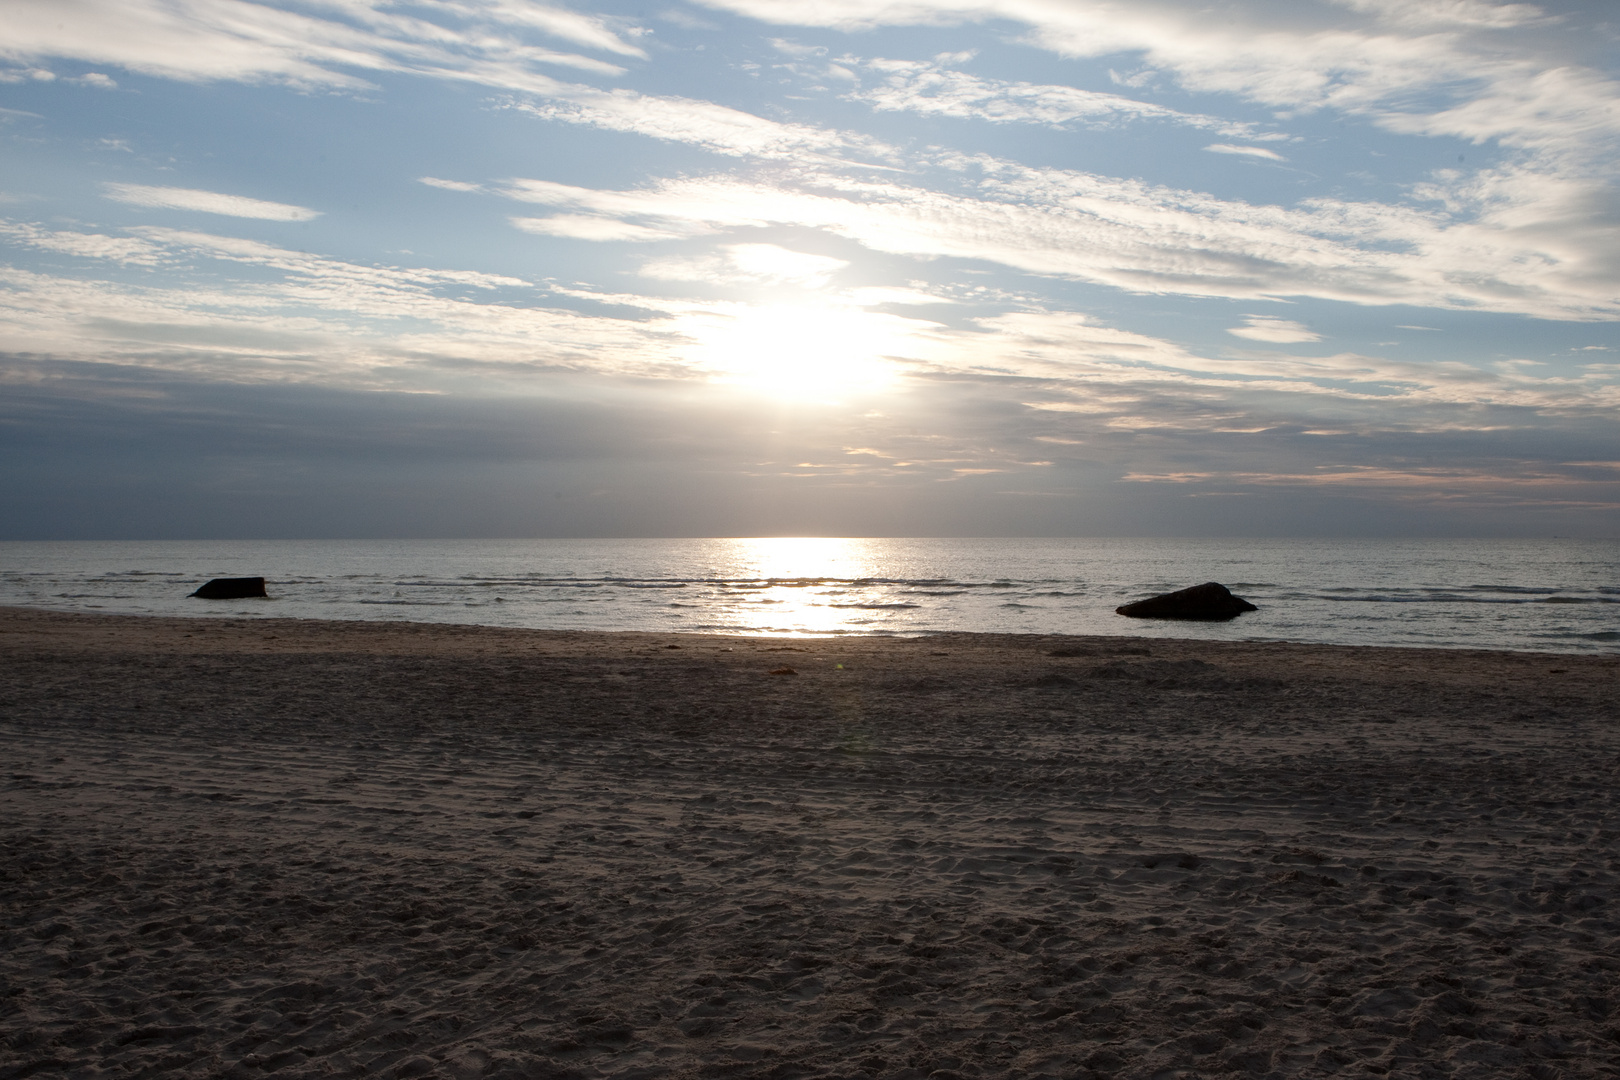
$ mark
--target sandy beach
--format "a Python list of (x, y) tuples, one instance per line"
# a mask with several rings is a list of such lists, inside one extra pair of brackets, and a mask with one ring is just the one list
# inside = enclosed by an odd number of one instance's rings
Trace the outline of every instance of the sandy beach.
[(0, 609), (1, 1080), (30, 1076), (761, 1077), (1616, 1077), (1620, 1065), (1620, 658), (1110, 638), (960, 635), (822, 640), (548, 632), (387, 623), (138, 618)]

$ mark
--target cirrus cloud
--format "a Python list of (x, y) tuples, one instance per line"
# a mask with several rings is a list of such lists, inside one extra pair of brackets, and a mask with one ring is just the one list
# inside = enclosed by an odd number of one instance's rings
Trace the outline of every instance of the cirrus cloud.
[(1227, 333), (1240, 337), (1263, 342), (1285, 344), (1320, 341), (1322, 336), (1300, 323), (1270, 316), (1258, 315), (1247, 315), (1244, 326), (1228, 329)]
[(299, 11), (252, 0), (10, 0), (0, 12), (0, 57), (23, 63), (54, 57), (119, 66), (134, 72), (190, 82), (267, 81), (335, 89), (364, 89), (370, 85), (359, 72), (406, 72), (508, 88), (527, 86), (535, 65), (561, 65), (609, 75), (624, 72), (618, 65), (525, 42), (522, 34), (536, 32), (591, 49), (641, 59), (647, 54), (614, 31), (606, 20), (540, 4), (514, 4), (491, 0), (444, 0), (408, 16), (382, 0), (360, 0)]
[(1227, 144), (1212, 144), (1204, 147), (1204, 151), (1229, 155), (1248, 156), (1281, 162), (1289, 159), (1274, 151), (1262, 147)]
[(227, 216), (277, 221), (298, 222), (310, 221), (320, 216), (322, 212), (298, 206), (203, 190), (107, 182), (103, 187), (106, 197), (115, 201), (143, 207), (185, 210)]

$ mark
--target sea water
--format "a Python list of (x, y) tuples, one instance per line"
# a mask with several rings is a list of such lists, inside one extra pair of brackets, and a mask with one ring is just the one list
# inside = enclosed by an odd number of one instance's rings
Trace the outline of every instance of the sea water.
[[(786, 635), (918, 635), (945, 631), (1117, 635), (1620, 653), (1620, 541), (1537, 540), (865, 539), (863, 538), (420, 541), (0, 542), (0, 604), (104, 613), (418, 621), (533, 628)], [(1260, 608), (1226, 624), (1137, 621), (1114, 614), (1121, 603), (1207, 581), (1219, 581)], [(208, 602), (186, 596), (201, 582), (218, 576), (265, 576), (270, 599)]]

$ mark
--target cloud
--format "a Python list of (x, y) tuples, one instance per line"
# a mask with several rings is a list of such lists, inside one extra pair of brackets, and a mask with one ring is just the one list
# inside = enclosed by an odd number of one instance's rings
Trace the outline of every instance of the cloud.
[(714, 23), (700, 18), (687, 10), (679, 8), (670, 7), (659, 11), (657, 18), (687, 30), (713, 32), (718, 32), (722, 28)]
[(743, 273), (768, 280), (813, 285), (824, 283), (834, 274), (850, 265), (846, 260), (789, 250), (773, 244), (753, 243), (727, 246), (726, 251), (732, 263)]
[[(1416, 90), (1443, 88), (1460, 81), (1476, 84), (1505, 72), (1515, 47), (1534, 49), (1536, 43), (1439, 36), (1422, 32), (1442, 23), (1482, 31), (1516, 29), (1536, 15), (1528, 5), (1496, 5), (1463, 0), (1408, 4), (1397, 0), (1348, 0), (1345, 19), (1336, 20), (1319, 5), (1234, 4), (1225, 9), (1226, 18), (1212, 22), (1204, 5), (1161, 0), (1126, 5), (1043, 0), (833, 0), (807, 5), (791, 0), (703, 0), (709, 5), (778, 25), (822, 26), (850, 31), (902, 25), (951, 25), (998, 20), (1022, 23), (1032, 29), (1025, 41), (1067, 56), (1094, 57), (1130, 53), (1142, 54), (1145, 69), (1171, 73), (1191, 90), (1237, 94), (1270, 105), (1288, 108), (1329, 107), (1370, 111)], [(1354, 19), (1352, 14), (1375, 15), (1377, 26)]]
[(605, 216), (591, 215), (557, 215), (543, 218), (529, 217), (513, 217), (508, 220), (516, 227), (532, 234), (599, 242), (646, 242), (675, 239), (690, 235), (690, 231), (653, 228)]
[(852, 289), (846, 294), (852, 304), (864, 307), (871, 307), (887, 305), (921, 306), (942, 305), (953, 305), (961, 302), (951, 297), (917, 288), (905, 288), (882, 286), (871, 286)]
[[(695, 409), (730, 400), (791, 399), (801, 411), (839, 400), (817, 446), (785, 445), (774, 431), (725, 450), (715, 473), (892, 486), (996, 477), (1028, 487), (1031, 475), (1118, 477), (1193, 494), (1223, 483), (1263, 489), (1357, 492), (1376, 499), (1443, 498), (1599, 501), (1610, 472), (1506, 462), (1515, 447), (1540, 447), (1550, 432), (1589, 426), (1597, 435), (1565, 441), (1561, 461), (1609, 461), (1614, 417), (1620, 410), (1620, 372), (1607, 365), (1575, 375), (1538, 375), (1535, 367), (1400, 362), (1350, 353), (1311, 358), (1275, 351), (1210, 357), (1182, 342), (1114, 327), (1075, 311), (1036, 308), (960, 318), (956, 326), (865, 308), (946, 299), (917, 289), (836, 291), (830, 283), (844, 261), (776, 244), (728, 242), (686, 269), (779, 290), (761, 297), (720, 301), (617, 293), (444, 268), (365, 265), (299, 252), (252, 240), (178, 229), (144, 228), (117, 235), (8, 222), (0, 235), (14, 245), (71, 256), (79, 268), (41, 273), (0, 267), (0, 334), (13, 356), (0, 358), (0, 382), (68, 385), (74, 363), (115, 364), (198, 385), (417, 391), (409, 397), (454, 403), (594, 393), (615, 401), (677, 384)], [(1483, 466), (1467, 449), (1477, 435), (1504, 464)], [(556, 187), (550, 197), (588, 203), (588, 190)], [(71, 393), (114, 392), (104, 376)], [(1540, 474), (1567, 476), (1577, 489), (1532, 480)], [(1472, 469), (1483, 479), (1466, 486), (1454, 481)], [(727, 438), (695, 430), (677, 438)], [(1275, 317), (1249, 316), (1275, 329)]]
[[(1572, 64), (1542, 38), (1522, 32), (1527, 24), (1548, 21), (1531, 5), (1486, 3), (1475, 0), (1341, 0), (1347, 15), (1372, 15), (1377, 25), (1332, 20), (1316, 5), (1235, 4), (1222, 21), (1211, 21), (1204, 6), (1168, 0), (1122, 6), (1047, 0), (832, 0), (809, 6), (788, 0), (704, 0), (709, 4), (779, 25), (811, 25), (853, 30), (889, 25), (950, 25), (1004, 18), (1031, 27), (1028, 42), (1071, 57), (1141, 54), (1150, 69), (1171, 73), (1188, 90), (1236, 95), (1270, 107), (1296, 110), (1331, 109), (1359, 116), (1398, 132), (1446, 135), (1519, 147), (1558, 146), (1569, 151), (1620, 135), (1620, 84), (1604, 73)], [(1439, 25), (1467, 32), (1429, 33)]]
[(1208, 152), (1232, 155), (1250, 156), (1280, 162), (1289, 159), (1271, 150), (1260, 147), (1226, 144), (1212, 144), (1203, 148)]
[[(837, 378), (839, 387), (861, 386), (885, 369), (874, 349), (924, 356), (931, 323), (874, 311), (840, 297), (806, 303), (706, 302), (604, 293), (584, 287), (538, 288), (520, 279), (469, 271), (361, 265), (224, 235), (150, 227), (124, 237), (0, 221), (0, 236), (14, 244), (106, 264), (167, 268), (164, 285), (111, 279), (91, 268), (78, 277), (0, 267), (0, 333), (11, 350), (52, 357), (125, 363), (227, 382), (294, 382), (333, 386), (435, 389), (472, 382), (487, 389), (524, 384), (560, 371), (624, 377), (782, 385), (793, 379)], [(766, 244), (737, 244), (722, 250), (730, 271), (745, 280), (814, 290), (845, 264), (840, 260)], [(575, 300), (615, 314), (589, 314), (568, 306)]]
[(826, 47), (805, 45), (780, 38), (769, 38), (768, 43), (778, 51), (791, 56), (800, 57), (816, 57), (825, 56), (828, 51)]
[(56, 80), (56, 76), (51, 70), (40, 68), (0, 68), (0, 83), (14, 84), (30, 80), (45, 82), (50, 82)]
[(523, 38), (536, 32), (590, 49), (643, 59), (646, 52), (614, 30), (608, 20), (545, 5), (504, 0), (438, 0), (405, 16), (379, 0), (359, 0), (313, 8), (321, 15), (288, 10), (249, 0), (187, 0), (182, 4), (153, 0), (10, 0), (0, 14), (0, 57), (23, 61), (53, 56), (120, 67), (143, 74), (186, 81), (272, 81), (304, 86), (355, 90), (369, 85), (357, 72), (397, 71), (518, 90), (530, 86), (534, 65), (562, 65), (609, 75), (623, 72), (618, 65), (529, 43)]
[(148, 228), (126, 238), (4, 222), (0, 235), (16, 244), (104, 262), (168, 268), (163, 284), (105, 277), (92, 265), (76, 277), (0, 267), (0, 332), (12, 350), (65, 359), (102, 360), (188, 373), (193, 377), (229, 382), (293, 382), (352, 387), (441, 388), (476, 371), (493, 385), (547, 371), (586, 369), (601, 373), (669, 375), (687, 368), (658, 327), (639, 320), (585, 315), (542, 301), (545, 293), (521, 279), (472, 271), (371, 266), (316, 256), (250, 240), (183, 230)]
[(1227, 332), (1236, 336), (1258, 341), (1283, 344), (1321, 341), (1321, 336), (1300, 323), (1269, 316), (1247, 315), (1244, 327), (1230, 328)]
[(637, 224), (649, 239), (729, 229), (782, 225), (819, 229), (891, 254), (988, 260), (1032, 274), (1079, 279), (1137, 292), (1248, 298), (1310, 296), (1361, 304), (1402, 304), (1521, 313), (1556, 319), (1614, 318), (1620, 310), (1601, 265), (1613, 259), (1602, 234), (1562, 240), (1556, 258), (1542, 258), (1524, 245), (1547, 243), (1545, 236), (1407, 207), (1316, 198), (1296, 208), (1257, 206), (1194, 192), (1064, 170), (1035, 169), (987, 157), (959, 160), (962, 172), (979, 171), (981, 180), (967, 193), (948, 193), (891, 181), (857, 181), (835, 174), (805, 173), (791, 186), (720, 175), (666, 180), (635, 190), (596, 190), (533, 180), (511, 180), (501, 192), (508, 197)]
[(1537, 256), (1611, 265), (1598, 251), (1616, 249), (1620, 196), (1612, 182), (1614, 157), (1620, 152), (1620, 80), (1571, 59), (1569, 43), (1535, 29), (1556, 22), (1529, 5), (1446, 0), (1409, 4), (1388, 0), (1351, 0), (1341, 5), (1238, 3), (1224, 8), (1225, 18), (1212, 21), (1205, 6), (1173, 0), (1150, 0), (1130, 5), (1042, 0), (830, 0), (812, 5), (783, 0), (704, 0), (711, 5), (774, 24), (830, 27), (849, 31), (900, 25), (950, 25), (1005, 19), (1029, 27), (1026, 42), (1068, 57), (1130, 56), (1195, 93), (1231, 95), (1263, 107), (1291, 112), (1331, 110), (1401, 134), (1493, 143), (1509, 153), (1503, 162), (1476, 175), (1446, 177), (1421, 192), (1499, 232), (1537, 233), (1551, 249)]
[(1498, 491), (1504, 488), (1526, 488), (1564, 487), (1583, 481), (1580, 476), (1529, 467), (1512, 470), (1461, 467), (1401, 468), (1372, 465), (1342, 464), (1323, 466), (1312, 472), (1220, 472), (1129, 473), (1121, 478), (1123, 482), (1187, 484), (1213, 481), (1225, 483), (1287, 487), (1380, 488), (1418, 489), (1422, 491)]
[(106, 182), (103, 186), (107, 199), (144, 207), (176, 209), (236, 217), (293, 222), (308, 221), (320, 216), (321, 212), (297, 206), (202, 190)]
[(417, 178), (419, 183), (444, 190), (468, 193), (483, 191), (483, 186), (479, 184), (425, 176)]
[(82, 258), (106, 261), (128, 266), (155, 267), (174, 260), (164, 246), (139, 237), (110, 235), (99, 233), (52, 229), (36, 224), (0, 220), (0, 235), (20, 246)]
[(1510, 29), (1548, 20), (1544, 11), (1534, 5), (1514, 3), (1492, 3), (1485, 0), (1331, 0), (1356, 11), (1373, 15), (1382, 22), (1397, 26), (1425, 29), (1448, 27)]
[[(155, 286), (108, 279), (91, 270), (79, 278), (6, 269), (0, 325), (12, 350), (173, 365), (227, 380), (277, 378), (351, 385), (375, 381), (430, 385), (458, 365), (502, 373), (500, 379), (559, 369), (690, 378), (740, 364), (755, 342), (782, 336), (782, 319), (802, 321), (807, 348), (832, 333), (918, 371), (1050, 381), (1055, 396), (1043, 407), (1080, 408), (1095, 415), (1131, 414), (1143, 394), (1270, 395), (1327, 403), (1354, 419), (1364, 410), (1486, 405), (1582, 412), (1620, 409), (1620, 374), (1606, 366), (1578, 377), (1541, 377), (1513, 367), (1494, 372), (1464, 365), (1398, 363), (1359, 355), (1207, 357), (1167, 340), (1104, 326), (1073, 312), (1024, 311), (979, 318), (958, 329), (913, 319), (855, 314), (863, 306), (940, 300), (924, 292), (810, 295), (792, 304), (683, 300), (552, 286), (545, 292), (517, 278), (466, 271), (359, 265), (233, 237), (150, 227), (124, 237), (6, 222), (0, 233), (14, 244), (109, 264), (168, 268), (173, 284)], [(843, 261), (763, 243), (721, 247), (719, 262), (689, 263), (669, 277), (715, 277), (819, 289)], [(641, 311), (640, 315), (590, 315), (564, 307), (570, 302)], [(1253, 315), (1251, 325), (1298, 334), (1280, 320)]]
[[(536, 31), (620, 56), (646, 58), (646, 52), (612, 28), (611, 20), (513, 0), (440, 0), (413, 18), (397, 14), (376, 0), (353, 0), (327, 19), (242, 0), (189, 0), (183, 17), (160, 0), (75, 0), (75, 17), (65, 18), (55, 0), (19, 0), (0, 11), (0, 56), (15, 59), (50, 56), (118, 65), (139, 73), (187, 81), (269, 81), (346, 90), (374, 89), (364, 76), (371, 72), (395, 72), (485, 86), (521, 95), (507, 104), (545, 119), (687, 143), (721, 154), (779, 160), (828, 160), (842, 152), (887, 157), (893, 151), (877, 140), (809, 125), (770, 120), (708, 101), (603, 89), (557, 80), (536, 67), (562, 65), (610, 76), (625, 73), (619, 65), (522, 43), (523, 32)], [(424, 16), (433, 10), (451, 18), (431, 21)]]
[(655, 279), (705, 282), (712, 284), (738, 284), (742, 283), (787, 284), (809, 289), (825, 287), (836, 273), (850, 265), (845, 260), (795, 251), (772, 244), (750, 243), (725, 245), (717, 255), (655, 259), (642, 264), (641, 275)]
[[(443, 4), (444, 8), (470, 19), (486, 20), (494, 25), (513, 26), (531, 26), (585, 48), (611, 52), (622, 56), (645, 59), (648, 54), (640, 47), (626, 41), (612, 29), (608, 18), (581, 14), (567, 9), (526, 0), (460, 0)], [(641, 30), (631, 27), (631, 34), (639, 34)]]
[[(1030, 407), (1097, 415), (1129, 415), (1141, 394), (1186, 394), (1205, 404), (1193, 417), (1162, 417), (1159, 424), (1208, 426), (1208, 401), (1225, 402), (1224, 426), (1242, 426), (1261, 400), (1313, 401), (1307, 409), (1385, 426), (1415, 423), (1430, 408), (1506, 407), (1605, 417), (1620, 407), (1620, 371), (1592, 372), (1583, 378), (1539, 377), (1514, 369), (1494, 371), (1454, 362), (1408, 363), (1347, 352), (1319, 358), (1269, 352), (1235, 357), (1204, 356), (1172, 341), (1110, 327), (1073, 312), (1026, 310), (975, 320), (980, 333), (955, 335), (941, 342), (939, 354), (953, 371), (992, 371), (1057, 380), (1064, 392)], [(1301, 405), (1274, 405), (1295, 424)], [(1482, 420), (1453, 418), (1453, 422), (1478, 426)]]
[(809, 163), (831, 164), (840, 154), (850, 152), (882, 158), (894, 157), (894, 149), (876, 139), (813, 125), (770, 120), (743, 111), (701, 100), (646, 95), (623, 89), (602, 92), (592, 87), (558, 85), (550, 89), (543, 100), (513, 100), (507, 106), (549, 121), (559, 121), (693, 145), (726, 156)]
[[(881, 78), (881, 84), (845, 93), (845, 100), (859, 101), (881, 111), (903, 111), (1001, 123), (1035, 123), (1057, 126), (1076, 124), (1092, 128), (1118, 127), (1131, 122), (1149, 120), (1171, 122), (1243, 137), (1253, 137), (1255, 126), (1180, 111), (1126, 97), (1060, 85), (1012, 82), (983, 78), (955, 70), (936, 58), (933, 62), (873, 59), (861, 66)], [(971, 57), (949, 57), (954, 63)]]

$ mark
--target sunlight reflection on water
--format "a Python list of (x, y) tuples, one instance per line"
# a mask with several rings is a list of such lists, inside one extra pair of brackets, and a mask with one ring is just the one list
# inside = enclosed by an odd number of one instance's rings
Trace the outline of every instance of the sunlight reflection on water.
[(716, 542), (732, 547), (726, 560), (739, 579), (730, 591), (748, 596), (727, 607), (730, 618), (759, 632), (817, 635), (858, 632), (869, 619), (863, 617), (870, 608), (836, 602), (852, 591), (845, 586), (878, 577), (880, 565), (870, 540), (847, 538), (784, 537), (739, 539)]

